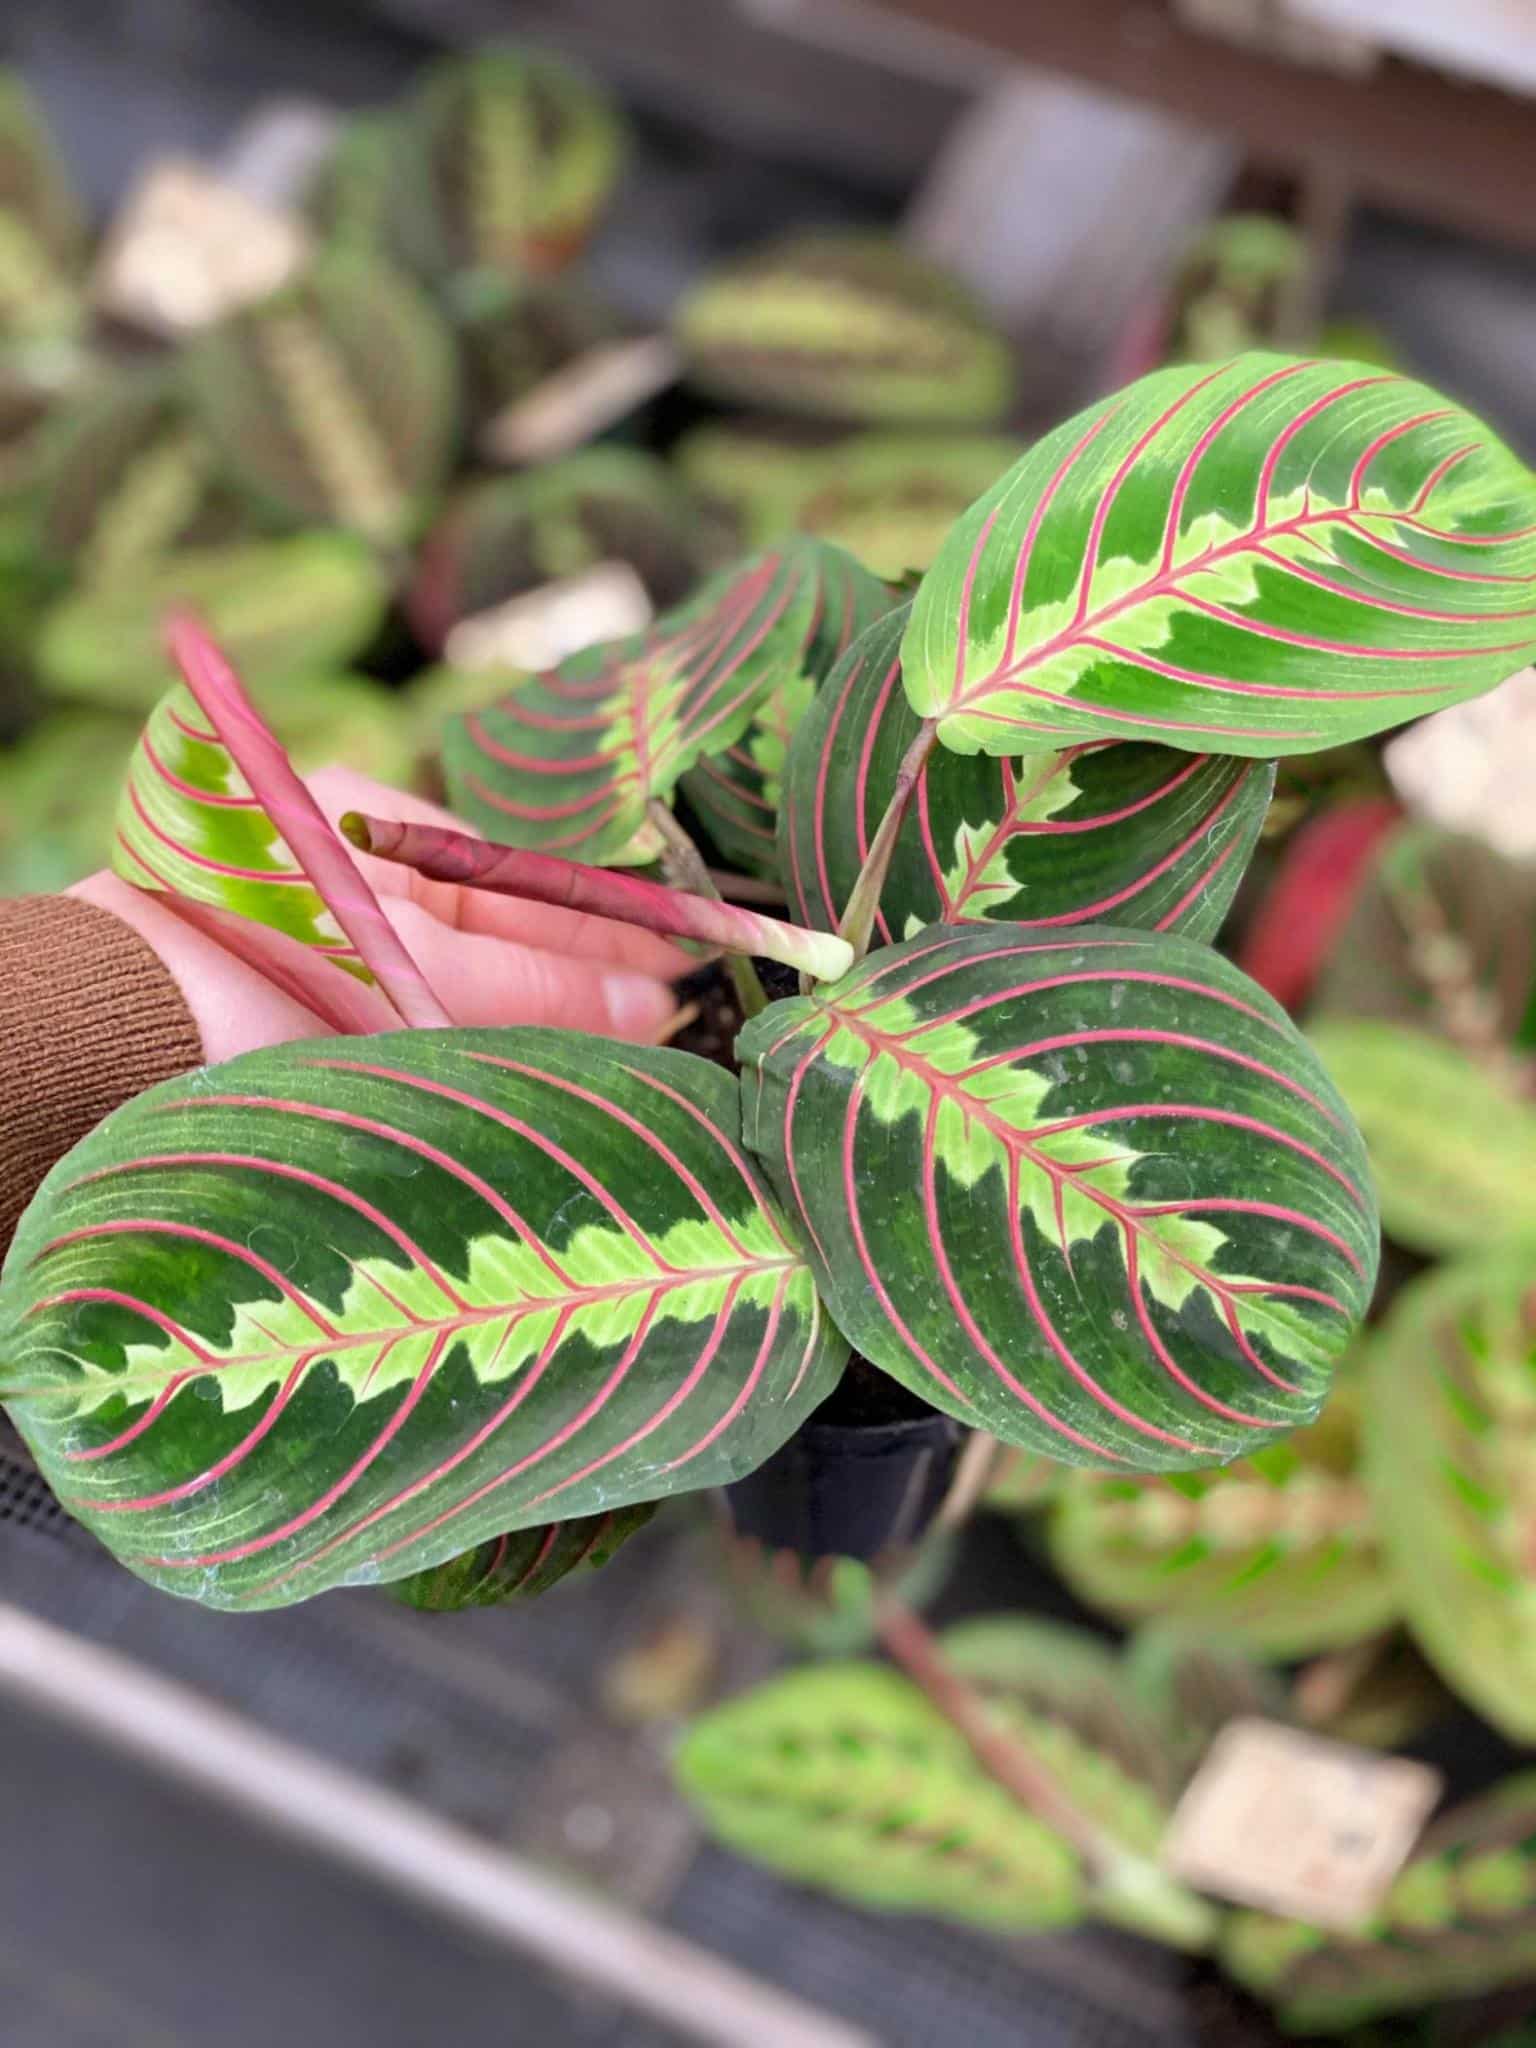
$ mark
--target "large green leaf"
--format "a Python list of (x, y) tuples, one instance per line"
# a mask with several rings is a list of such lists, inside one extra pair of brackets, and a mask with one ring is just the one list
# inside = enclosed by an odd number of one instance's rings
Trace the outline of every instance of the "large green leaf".
[(674, 1759), (679, 1782), (713, 1833), (743, 1855), (825, 1890), (873, 1907), (928, 1912), (980, 1926), (1019, 1931), (1070, 1925), (1082, 1916), (1081, 1886), (1075, 1853), (981, 1770), (965, 1740), (915, 1686), (895, 1672), (871, 1663), (804, 1666), (700, 1718), (688, 1732)]
[(1431, 1826), (1375, 1916), (1357, 1932), (1333, 1935), (1302, 1923), (1252, 1911), (1235, 1912), (1227, 1923), (1221, 1961), (1239, 1981), (1277, 2007), (1283, 2025), (1300, 2032), (1340, 2032), (1375, 2018), (1524, 1981), (1536, 1970), (1536, 1773), (1506, 1779), (1491, 1792), (1452, 1811)]
[(188, 351), (188, 378), (204, 426), (230, 475), (265, 512), (288, 524), (340, 526), (384, 547), (397, 547), (418, 529), (434, 503), (455, 451), (458, 395), (452, 334), (412, 278), (376, 258), (346, 251), (329, 253), (280, 292), (240, 310), (207, 331)]
[[(1021, 766), (1006, 757), (965, 757), (940, 749), (929, 755), (898, 838), (874, 927), (878, 938), (893, 943), (932, 923), (989, 920), (1060, 926), (1113, 918), (1117, 923), (1211, 937), (1227, 911), (1259, 834), (1274, 784), (1273, 763), (1100, 741), (1034, 756)], [(849, 649), (795, 735), (780, 820), (779, 867), (800, 921), (836, 929), (895, 788), (898, 772), (920, 726), (901, 689), (900, 650), (907, 612), (882, 619)]]
[(1366, 1136), (1386, 1232), (1407, 1247), (1431, 1255), (1470, 1254), (1509, 1240), (1536, 1241), (1536, 1107), (1516, 1094), (1510, 1080), (1454, 1046), (1417, 1029), (1374, 1020), (1337, 1018), (1316, 1026), (1309, 1035)]
[(831, 1388), (847, 1353), (819, 1306), (808, 1270), (740, 1150), (737, 1084), (717, 1067), (684, 1054), (532, 1030), (412, 1033), (278, 1047), (149, 1091), (109, 1119), (55, 1168), (23, 1220), (6, 1264), (0, 1303), (0, 1376), (12, 1415), (61, 1500), (128, 1566), (160, 1587), (222, 1607), (278, 1606), (337, 1585), (407, 1576), (505, 1532), (734, 1480), (769, 1456)]
[(40, 679), (51, 692), (115, 709), (150, 710), (173, 678), (162, 640), (165, 616), (176, 607), (190, 606), (253, 681), (265, 682), (342, 667), (376, 636), (388, 607), (388, 583), (364, 542), (342, 533), (314, 532), (285, 538), (182, 551), (131, 580), (73, 594), (49, 612), (38, 639), (37, 662)]
[(795, 676), (819, 615), (826, 565), (843, 559), (816, 542), (788, 541), (709, 581), (694, 597), (641, 634), (579, 653), (548, 674), (526, 679), (491, 707), (450, 720), (444, 739), (444, 768), (454, 808), (499, 841), (602, 863), (651, 859), (659, 850), (645, 816), (649, 800), (669, 796), (683, 774), (707, 752), (717, 752), (741, 736), (757, 707), (779, 684)]
[(781, 679), (757, 707), (747, 728), (727, 747), (711, 750), (682, 779), (682, 791), (720, 853), (746, 870), (766, 876), (777, 876), (777, 823), (783, 780), (792, 742), (819, 689), (849, 648), (893, 605), (893, 593), (842, 550), (823, 545), (817, 553), (821, 565), (819, 603), (793, 672)]
[(994, 927), (939, 927), (864, 960), (845, 980), (762, 1012), (741, 1036), (747, 1136), (784, 1200), (804, 1218), (820, 1288), (839, 1326), (859, 1351), (937, 1406), (1005, 1440), (1076, 1463), (1156, 1470), (1220, 1463), (1316, 1416), (1338, 1356), (1371, 1297), (1378, 1231), (1361, 1142), (1329, 1080), (1279, 1007), (1221, 958), (1183, 938), (1090, 926), (1065, 939)]
[(1515, 1742), (1536, 1741), (1536, 1604), (1533, 1600), (1533, 1529), (1536, 1519), (1536, 1310), (1529, 1256), (1512, 1255), (1491, 1263), (1452, 1266), (1423, 1277), (1402, 1291), (1368, 1359), (1364, 1470), (1406, 1618), (1420, 1646), (1450, 1685)]
[(1064, 1475), (1056, 1493), (1050, 1528), (1053, 1562), (1077, 1595), (1123, 1619), (1164, 1616), (1195, 1624), (1256, 1655), (1289, 1659), (1356, 1642), (1382, 1629), (1397, 1613), (1397, 1593), (1386, 1570), (1357, 1463), (1358, 1405), (1354, 1383), (1337, 1388), (1317, 1423), (1216, 1472), (1139, 1477), (1075, 1472)]
[(578, 1569), (601, 1567), (655, 1515), (654, 1503), (641, 1502), (622, 1509), (502, 1534), (438, 1565), (388, 1584), (387, 1591), (404, 1605), (431, 1612), (460, 1611), (538, 1597)]
[(937, 721), (940, 741), (960, 752), (1026, 754), (1078, 739), (1131, 737), (1261, 757), (1315, 751), (1392, 725), (1486, 690), (1528, 663), (1536, 649), (1536, 478), (1478, 421), (1428, 388), (1363, 366), (1308, 363), (1255, 353), (1217, 367), (1162, 370), (1070, 421), (1039, 443), (954, 529), (919, 591), (903, 651), (905, 691), (917, 712)]

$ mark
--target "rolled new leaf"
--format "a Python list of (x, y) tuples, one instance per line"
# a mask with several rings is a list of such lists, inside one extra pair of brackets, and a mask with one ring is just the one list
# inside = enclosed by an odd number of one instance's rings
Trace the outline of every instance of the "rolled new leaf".
[(1451, 1687), (1512, 1740), (1527, 1743), (1536, 1738), (1536, 1623), (1531, 1610), (1533, 1498), (1530, 1474), (1536, 1431), (1536, 1312), (1529, 1257), (1512, 1253), (1495, 1260), (1448, 1267), (1411, 1283), (1398, 1296), (1368, 1362), (1364, 1471), (1406, 1619), (1420, 1647)]
[(778, 879), (777, 826), (783, 779), (792, 742), (820, 687), (854, 643), (893, 606), (892, 591), (844, 551), (823, 543), (815, 549), (818, 601), (795, 666), (757, 706), (745, 731), (725, 748), (712, 749), (681, 779), (684, 795), (720, 854), (748, 872)]
[(147, 1092), (108, 1120), (56, 1167), (19, 1226), (0, 1286), (0, 1347), (6, 1403), (57, 1496), (125, 1565), (158, 1587), (221, 1608), (278, 1607), (339, 1585), (398, 1579), (507, 1532), (727, 1483), (765, 1459), (830, 1391), (847, 1357), (801, 1254), (740, 1147), (737, 1083), (719, 1068), (678, 1052), (637, 1049), (556, 1031), (409, 1032), (275, 1047)]
[(985, 1774), (960, 1734), (911, 1682), (879, 1664), (842, 1663), (802, 1667), (702, 1717), (691, 1726), (673, 1760), (679, 1785), (712, 1833), (742, 1855), (838, 1896), (875, 1908), (922, 1912), (992, 1929), (1022, 1931), (1069, 1926), (1083, 1917), (1083, 1891), (1076, 1855), (1064, 1842)]
[(740, 1038), (748, 1142), (804, 1228), (823, 1297), (854, 1348), (939, 1408), (1005, 1441), (1074, 1464), (1158, 1471), (1223, 1463), (1316, 1417), (1336, 1362), (1371, 1298), (1379, 1234), (1362, 1143), (1326, 1073), (1279, 1007), (1221, 958), (1181, 937), (1088, 926), (1065, 938), (985, 926), (938, 928), (868, 957), (842, 982), (763, 1011)]
[(659, 850), (648, 833), (646, 811), (651, 799), (668, 797), (694, 762), (731, 744), (745, 730), (760, 702), (796, 673), (821, 603), (822, 554), (817, 543), (792, 540), (708, 581), (694, 597), (643, 633), (577, 654), (549, 673), (527, 680), (485, 710), (449, 721), (442, 759), (453, 808), (496, 840), (606, 865), (650, 860)]
[(1316, 1025), (1309, 1035), (1361, 1127), (1369, 1149), (1385, 1230), (1407, 1248), (1429, 1255), (1471, 1254), (1515, 1240), (1536, 1244), (1536, 1107), (1517, 1092), (1520, 1070), (1489, 1066), (1457, 1047), (1418, 1029), (1375, 1020), (1339, 1017)]
[(836, 979), (852, 966), (852, 948), (835, 936), (802, 929), (722, 901), (673, 890), (662, 884), (520, 849), (507, 848), (447, 828), (376, 819), (352, 811), (341, 818), (341, 831), (360, 849), (438, 880), (591, 913), (668, 935), (688, 938), (741, 954), (764, 956), (820, 979)]
[(1309, 2033), (1343, 2033), (1371, 2020), (1525, 1981), (1536, 1968), (1536, 1773), (1516, 1776), (1433, 1823), (1373, 1919), (1349, 1934), (1331, 1934), (1302, 1923), (1252, 1911), (1236, 1912), (1228, 1922), (1220, 1958), (1230, 1974), (1275, 2008), (1286, 2029)]
[(1085, 739), (1130, 738), (1257, 757), (1316, 752), (1486, 691), (1530, 662), (1536, 650), (1536, 478), (1478, 420), (1426, 387), (1376, 369), (1252, 354), (1223, 365), (1159, 371), (1068, 422), (1037, 444), (955, 527), (921, 585), (903, 648), (903, 686), (918, 715), (937, 720), (939, 741), (959, 752), (1022, 755)]
[(1336, 1389), (1318, 1423), (1215, 1472), (1136, 1477), (1078, 1472), (1064, 1474), (1054, 1496), (1050, 1535), (1053, 1562), (1077, 1596), (1121, 1619), (1166, 1617), (1197, 1627), (1254, 1656), (1291, 1660), (1364, 1640), (1392, 1622), (1399, 1605), (1358, 1468), (1358, 1396), (1353, 1384)]
[(457, 418), (457, 375), (451, 337), (417, 284), (387, 263), (341, 251), (324, 257), (284, 290), (227, 318), (195, 343), (187, 361), (200, 418), (232, 477), (267, 515), (293, 525), (332, 525), (352, 530), (380, 547), (397, 547), (423, 524), (435, 503), (454, 453)]
[(372, 640), (383, 622), (389, 596), (387, 582), (364, 542), (340, 533), (311, 533), (285, 538), (181, 551), (121, 582), (72, 594), (48, 612), (39, 634), (36, 657), (40, 680), (51, 693), (121, 711), (148, 712), (175, 677), (162, 641), (165, 615), (180, 606), (196, 611), (252, 683), (266, 684), (343, 668)]
[(781, 238), (725, 266), (684, 297), (673, 324), (693, 380), (714, 394), (774, 409), (893, 426), (989, 426), (1002, 417), (1010, 401), (1014, 379), (1009, 345), (977, 301), (954, 277), (889, 237), (861, 231), (823, 230)]
[(423, 1611), (442, 1612), (497, 1606), (540, 1596), (576, 1570), (602, 1567), (656, 1512), (652, 1503), (639, 1503), (628, 1508), (503, 1534), (437, 1566), (390, 1583), (385, 1590), (403, 1604)]
[(399, 119), (390, 203), (397, 247), (424, 276), (446, 286), (479, 271), (510, 278), (559, 268), (578, 252), (594, 226), (621, 169), (624, 137), (612, 108), (586, 76), (555, 58), (509, 45), (446, 59), (430, 69)]
[[(1275, 781), (1273, 764), (1137, 744), (1096, 742), (1015, 760), (932, 751), (920, 772), (875, 915), (876, 940), (892, 944), (931, 924), (988, 920), (1054, 927), (1101, 921), (1210, 938), (1222, 923), (1258, 839)], [(902, 693), (900, 654), (909, 607), (868, 629), (840, 662), (794, 736), (779, 823), (779, 870), (800, 921), (837, 929), (921, 724)]]

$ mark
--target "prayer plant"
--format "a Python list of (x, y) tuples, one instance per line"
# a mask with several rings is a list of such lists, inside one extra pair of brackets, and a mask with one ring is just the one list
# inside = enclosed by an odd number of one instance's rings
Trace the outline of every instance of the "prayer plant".
[[(523, 1595), (622, 1541), (646, 1504), (751, 1474), (795, 1434), (858, 1357), (939, 1413), (1027, 1453), (1116, 1475), (1195, 1471), (1262, 1454), (1318, 1416), (1375, 1282), (1379, 1224), (1361, 1136), (1321, 1062), (1276, 1002), (1208, 946), (1255, 843), (1278, 757), (1335, 747), (1493, 687), (1536, 655), (1536, 479), (1473, 418), (1422, 386), (1371, 368), (1255, 356), (1153, 374), (1042, 439), (957, 522), (909, 601), (828, 542), (793, 539), (723, 573), (638, 636), (581, 654), (450, 725), (442, 753), (451, 802), (489, 838), (364, 817), (344, 821), (351, 842), (428, 874), (603, 912), (728, 951), (744, 1012), (735, 1067), (555, 1029), (455, 1030), (223, 659), (189, 619), (171, 628), (183, 680), (151, 713), (119, 809), (118, 869), (264, 968), (340, 1035), (260, 1052), (151, 1090), (108, 1119), (53, 1170), (17, 1231), (0, 1290), (0, 1379), (10, 1411), (60, 1498), (127, 1566), (163, 1589), (232, 1610), (279, 1606), (340, 1585), (405, 1580), (418, 1602)], [(678, 794), (737, 866), (779, 878), (796, 923), (721, 902), (673, 804)], [(1037, 1863), (1069, 1918), (1078, 1864), (1020, 1835), (998, 1850), (1023, 1885)], [(752, 955), (800, 972), (800, 991), (768, 1003)]]

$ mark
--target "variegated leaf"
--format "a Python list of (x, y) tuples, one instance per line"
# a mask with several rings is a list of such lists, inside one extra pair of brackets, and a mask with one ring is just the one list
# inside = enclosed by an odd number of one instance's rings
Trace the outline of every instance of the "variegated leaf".
[(711, 580), (690, 600), (643, 633), (574, 655), (549, 674), (523, 681), (491, 707), (450, 721), (444, 740), (444, 768), (453, 807), (498, 841), (604, 864), (650, 860), (659, 850), (645, 815), (650, 799), (667, 797), (693, 763), (739, 738), (760, 702), (796, 672), (819, 609), (824, 550), (810, 541), (791, 541)]
[(40, 678), (53, 693), (115, 709), (148, 712), (173, 678), (162, 640), (165, 616), (174, 608), (191, 606), (253, 681), (265, 683), (341, 669), (373, 639), (383, 622), (388, 603), (388, 583), (364, 542), (337, 532), (314, 532), (290, 537), (179, 551), (127, 581), (69, 595), (47, 615), (39, 635), (36, 656)]
[(334, 249), (276, 294), (243, 308), (208, 330), (188, 351), (188, 378), (201, 420), (229, 474), (266, 515), (287, 524), (337, 526), (357, 533), (384, 549), (397, 547), (417, 531), (434, 504), (455, 451), (458, 400), (456, 359), (451, 334), (431, 302), (409, 276), (376, 257)]
[(695, 1721), (674, 1757), (679, 1784), (713, 1833), (733, 1849), (776, 1870), (869, 1907), (930, 1913), (994, 1929), (1027, 1930), (1071, 1925), (1083, 1914), (1081, 1882), (1075, 1853), (982, 1770), (963, 1737), (909, 1680), (878, 1664), (845, 1663), (803, 1666)]
[(1055, 1567), (1079, 1597), (1119, 1618), (1165, 1617), (1193, 1624), (1254, 1655), (1287, 1660), (1357, 1642), (1387, 1626), (1398, 1610), (1397, 1595), (1381, 1554), (1370, 1503), (1357, 1470), (1358, 1392), (1352, 1381), (1336, 1389), (1317, 1423), (1216, 1472), (1137, 1477), (1077, 1472), (1065, 1474), (1055, 1494), (1050, 1536)]
[(792, 742), (822, 685), (851, 646), (892, 607), (892, 592), (843, 550), (822, 543), (816, 550), (819, 580), (817, 607), (794, 667), (758, 705), (747, 728), (727, 747), (711, 750), (682, 779), (682, 791), (719, 853), (750, 873), (777, 876), (777, 825), (783, 781)]
[(1355, 1932), (1337, 1934), (1260, 1912), (1237, 1912), (1228, 1920), (1220, 1958), (1231, 1975), (1276, 2008), (1288, 2031), (1339, 2034), (1376, 2019), (1522, 1982), (1536, 1972), (1536, 1773), (1513, 1777), (1433, 1823), (1376, 1914)]
[(396, 239), (413, 266), (442, 285), (453, 286), (478, 272), (511, 277), (558, 268), (583, 244), (621, 168), (624, 137), (613, 109), (585, 74), (540, 51), (509, 44), (444, 59), (428, 71), (398, 120), (391, 197)]
[(654, 1516), (654, 1504), (642, 1502), (622, 1509), (503, 1534), (439, 1565), (388, 1584), (387, 1591), (403, 1604), (423, 1611), (442, 1612), (496, 1606), (539, 1596), (578, 1569), (600, 1567)]
[(1519, 1093), (1520, 1070), (1504, 1071), (1418, 1029), (1370, 1019), (1335, 1018), (1316, 1025), (1309, 1035), (1361, 1127), (1367, 1144), (1386, 1231), (1402, 1245), (1426, 1255), (1458, 1255), (1517, 1240), (1536, 1244), (1536, 1107)]
[(1444, 1267), (1402, 1290), (1369, 1357), (1364, 1467), (1384, 1545), (1396, 1577), (1403, 1611), (1422, 1650), (1451, 1687), (1515, 1742), (1536, 1741), (1536, 1609), (1531, 1598), (1536, 1550), (1536, 1304), (1529, 1256), (1510, 1255), (1498, 1262)]
[(1529, 662), (1536, 651), (1536, 478), (1478, 421), (1431, 390), (1382, 371), (1250, 354), (1218, 367), (1162, 370), (1070, 421), (1040, 442), (954, 529), (920, 588), (902, 654), (909, 701), (955, 751), (1021, 754), (1084, 739), (1126, 737), (1260, 757), (1309, 752), (1385, 728), (1488, 689)]
[(1246, 1656), (1222, 1630), (1207, 1631), (1188, 1623), (1160, 1619), (1137, 1630), (1123, 1651), (1122, 1668), (1126, 1685), (1159, 1729), (1181, 1785), (1193, 1774), (1219, 1730), (1230, 1720), (1254, 1714), (1278, 1721), (1290, 1718), (1286, 1687), (1279, 1674)]
[(847, 1353), (819, 1305), (807, 1266), (741, 1152), (735, 1080), (692, 1056), (532, 1030), (410, 1033), (282, 1046), (153, 1089), (110, 1118), (55, 1168), (17, 1230), (0, 1290), (0, 1370), (10, 1412), (60, 1499), (129, 1567), (161, 1588), (225, 1608), (278, 1606), (336, 1586), (407, 1576), (505, 1532), (729, 1482), (762, 1462), (831, 1389)]
[(1360, 1140), (1328, 1078), (1279, 1007), (1221, 958), (1183, 938), (1090, 926), (1065, 939), (994, 927), (941, 927), (868, 958), (841, 982), (762, 1012), (741, 1036), (748, 1141), (805, 1227), (821, 1292), (844, 1333), (862, 1354), (940, 1408), (1002, 1439), (1077, 1464), (1164, 1471), (1223, 1462), (1315, 1417), (1336, 1361), (1371, 1297), (1378, 1229)]
[(858, 230), (821, 230), (782, 237), (728, 264), (685, 295), (673, 324), (693, 379), (712, 392), (773, 410), (896, 426), (988, 426), (1007, 410), (1015, 378), (1009, 345), (980, 304), (956, 278), (891, 237)]
[[(1254, 847), (1274, 788), (1273, 763), (1190, 754), (1163, 747), (1098, 741), (1028, 758), (964, 757), (939, 749), (928, 755), (898, 839), (874, 925), (877, 938), (891, 944), (931, 924), (990, 920), (1058, 927), (1101, 920), (1210, 938), (1222, 922)], [(896, 786), (897, 774), (920, 725), (902, 691), (900, 653), (907, 611), (885, 617), (859, 639), (838, 665), (795, 736), (780, 816), (779, 868), (799, 920), (836, 930)]]

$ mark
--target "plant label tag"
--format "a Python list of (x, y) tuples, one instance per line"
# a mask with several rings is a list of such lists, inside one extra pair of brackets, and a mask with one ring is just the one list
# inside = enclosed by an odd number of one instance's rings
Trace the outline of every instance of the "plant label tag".
[(481, 436), (481, 453), (491, 460), (511, 465), (550, 460), (590, 441), (676, 380), (681, 368), (679, 353), (668, 336), (655, 335), (597, 345), (561, 368), (489, 421)]
[(1536, 856), (1536, 692), (1536, 668), (1524, 670), (1487, 695), (1433, 714), (1390, 741), (1384, 750), (1385, 765), (1397, 793), (1415, 814), (1443, 828), (1476, 836), (1499, 852), (1522, 861)]
[(1160, 1860), (1171, 1875), (1218, 1896), (1323, 1927), (1348, 1930), (1370, 1917), (1401, 1869), (1442, 1789), (1441, 1774), (1424, 1764), (1360, 1749), (1261, 1718), (1242, 1717), (1225, 1725), (1180, 1800), (1164, 1839)]
[(652, 605), (638, 575), (628, 562), (613, 560), (515, 596), (457, 621), (447, 638), (443, 652), (450, 666), (466, 670), (513, 669), (542, 673), (587, 647), (640, 632), (652, 619)]
[(105, 313), (172, 340), (216, 321), (237, 308), (277, 290), (297, 273), (308, 256), (308, 235), (299, 220), (266, 207), (191, 159), (162, 159), (145, 173), (110, 231), (96, 270), (95, 299)]

